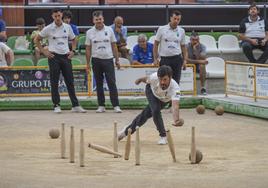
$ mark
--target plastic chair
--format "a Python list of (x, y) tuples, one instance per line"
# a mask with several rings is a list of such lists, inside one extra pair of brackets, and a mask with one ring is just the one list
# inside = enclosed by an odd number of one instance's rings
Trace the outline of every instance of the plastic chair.
[(207, 57), (208, 63), (206, 66), (206, 68), (207, 76), (210, 78), (224, 78), (225, 72), (224, 65), (225, 67), (225, 62), (222, 58), (218, 57), (209, 57), (208, 59)]
[(127, 39), (127, 48), (128, 48), (130, 53), (132, 54), (133, 50), (133, 47), (137, 44), (138, 44), (137, 40), (138, 42), (138, 35), (131, 35), (133, 36), (128, 36)]
[[(7, 44), (13, 51), (15, 55), (31, 55), (32, 52), (30, 48), (32, 47), (29, 45), (28, 49), (24, 50), (19, 50), (15, 49), (15, 44), (18, 37), (19, 36), (12, 36), (7, 39)], [(26, 38), (27, 40), (27, 35)]]
[(15, 59), (12, 65), (13, 66), (34, 66), (34, 64), (32, 60), (31, 59), (23, 58), (17, 58), (19, 59)]
[(14, 49), (15, 45), (15, 42), (17, 38), (17, 36), (10, 36), (12, 37), (8, 37), (7, 42), (6, 44), (12, 49)]
[(220, 53), (220, 51), (217, 47), (215, 38), (209, 35), (200, 35), (199, 38), (200, 38), (200, 42), (204, 45), (206, 46), (207, 53)]
[(241, 53), (242, 51), (239, 46), (239, 42), (236, 36), (232, 35), (221, 35), (218, 40), (218, 46), (219, 50), (223, 53)]
[(190, 41), (190, 37), (186, 35), (185, 36), (185, 44), (187, 45)]
[(154, 44), (154, 43), (156, 36), (154, 35), (150, 37), (148, 41), (149, 42), (153, 44)]
[(48, 59), (46, 58), (41, 58), (43, 59), (39, 59), (37, 63), (37, 66), (48, 66)]
[(85, 54), (85, 44), (86, 36), (80, 36), (78, 40), (78, 49), (79, 53), (84, 54)]

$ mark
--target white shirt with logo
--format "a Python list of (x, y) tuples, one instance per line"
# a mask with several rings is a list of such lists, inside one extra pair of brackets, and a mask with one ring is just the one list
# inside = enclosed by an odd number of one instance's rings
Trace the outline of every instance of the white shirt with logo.
[(182, 28), (178, 26), (174, 29), (171, 28), (169, 24), (164, 26), (159, 27), (159, 28), (156, 34), (156, 40), (160, 42), (159, 47), (159, 55), (162, 56), (172, 56), (179, 55), (182, 53), (181, 49), (181, 45), (185, 45), (185, 30)]
[(246, 30), (245, 35), (246, 36), (252, 38), (256, 37), (257, 38), (265, 38), (265, 21), (259, 17), (258, 17), (257, 21), (252, 21), (249, 16), (248, 18), (249, 22), (245, 23)]
[(168, 102), (171, 100), (173, 101), (180, 100), (180, 88), (176, 81), (172, 79), (171, 80), (169, 87), (165, 90), (163, 90), (160, 86), (159, 79), (157, 75), (157, 73), (152, 73), (147, 79), (147, 83), (150, 84), (152, 92), (153, 92), (154, 96), (163, 102)]
[(48, 38), (48, 44), (49, 42), (48, 48), (50, 52), (55, 52), (55, 53), (63, 55), (68, 53), (69, 51), (68, 41), (71, 40), (72, 40), (76, 37), (75, 36), (70, 25), (68, 24), (62, 23), (62, 25), (61, 26), (57, 26), (54, 21), (53, 23), (52, 23), (44, 28), (43, 29), (39, 34), (42, 38)]
[(7, 64), (6, 57), (5, 55), (7, 54), (9, 50), (11, 50), (5, 43), (1, 42), (0, 43), (0, 66), (8, 66)]
[(95, 58), (104, 59), (109, 59), (113, 58), (113, 54), (111, 42), (112, 43), (116, 42), (116, 39), (112, 29), (110, 27), (106, 26), (105, 26), (100, 30), (96, 29), (95, 25), (94, 27), (93, 27), (87, 31), (85, 45), (91, 45), (91, 56)]

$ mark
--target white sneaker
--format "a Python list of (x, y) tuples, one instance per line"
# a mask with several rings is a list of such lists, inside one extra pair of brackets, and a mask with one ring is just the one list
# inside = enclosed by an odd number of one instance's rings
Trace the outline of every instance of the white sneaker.
[(160, 140), (158, 142), (159, 145), (165, 145), (169, 142), (167, 142), (167, 138), (165, 137), (160, 137)]
[(127, 127), (126, 125), (119, 133), (118, 131), (118, 141), (122, 140), (125, 136), (126, 137), (125, 131)]
[(96, 113), (104, 113), (105, 111), (105, 107), (103, 106), (99, 106), (97, 110), (96, 109)]
[(119, 106), (115, 106), (114, 108), (114, 112), (117, 113), (122, 113), (122, 111)]
[(88, 112), (80, 106), (74, 106), (76, 107), (72, 107), (71, 112), (84, 113)]
[(56, 106), (55, 108), (54, 106), (54, 113), (61, 113), (62, 112), (60, 106)]

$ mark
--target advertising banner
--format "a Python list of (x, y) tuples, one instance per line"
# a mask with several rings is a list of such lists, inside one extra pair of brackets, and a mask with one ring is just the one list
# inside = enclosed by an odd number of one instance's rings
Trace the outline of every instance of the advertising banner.
[(262, 97), (268, 97), (268, 68), (266, 67), (256, 67), (256, 95)]
[[(124, 68), (117, 70), (118, 69), (115, 70), (116, 80), (117, 87), (119, 95), (122, 94), (144, 94), (144, 90), (145, 86), (144, 84), (135, 85), (135, 80), (142, 77), (148, 76), (153, 73), (157, 71), (158, 67), (153, 67), (155, 68)], [(187, 67), (187, 69), (183, 71), (182, 70), (181, 78), (181, 82), (180, 87), (182, 92), (185, 91), (194, 91), (194, 79), (193, 68), (191, 67)], [(93, 73), (92, 76), (92, 81), (93, 79), (92, 89), (93, 93), (96, 92), (96, 84)], [(108, 88), (106, 80), (104, 78), (104, 90), (108, 92)]]
[(241, 65), (235, 64), (237, 65), (231, 64), (227, 64), (226, 67), (227, 74), (226, 87), (227, 92), (235, 93), (239, 95), (246, 96), (253, 96), (254, 94), (254, 71), (253, 66)]
[[(50, 93), (50, 84), (49, 71), (47, 70), (7, 70), (1, 69), (0, 72), (0, 94), (31, 94)], [(82, 69), (80, 70), (75, 70), (73, 71), (74, 77), (74, 83), (76, 91), (77, 92), (82, 92), (87, 93), (87, 77), (86, 70)], [(63, 93), (67, 92), (67, 90), (66, 85), (62, 76), (61, 74), (59, 81), (59, 92)]]

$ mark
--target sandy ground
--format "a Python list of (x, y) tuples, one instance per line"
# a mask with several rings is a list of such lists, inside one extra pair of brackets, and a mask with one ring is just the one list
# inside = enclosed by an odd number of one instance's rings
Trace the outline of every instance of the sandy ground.
[[(156, 144), (159, 137), (151, 119), (140, 129), (141, 145), (141, 166), (135, 166), (134, 149), (134, 144), (132, 140), (132, 148), (130, 156), (130, 160), (126, 161), (122, 158), (118, 158), (87, 148), (87, 143), (91, 142), (112, 148), (113, 126), (113, 120), (118, 121), (119, 129), (129, 123), (140, 110), (125, 111), (121, 115), (110, 112), (103, 114), (96, 114), (93, 110), (85, 114), (73, 114), (67, 110), (60, 114), (54, 114), (50, 111), (8, 111), (0, 112), (0, 188), (62, 188), (69, 188), (90, 187), (103, 188), (124, 187), (169, 188), (173, 187), (194, 188), (268, 188), (268, 122), (263, 120), (225, 113), (223, 116), (216, 116), (214, 112), (207, 110), (204, 115), (197, 115), (194, 109), (181, 110), (181, 116), (185, 121), (185, 125), (179, 128), (171, 127), (171, 132), (176, 148), (177, 164), (173, 162), (167, 145), (161, 146)], [(59, 128), (62, 122), (66, 122), (66, 139), (69, 144), (70, 126), (75, 126), (76, 154), (75, 163), (69, 163), (69, 159), (60, 159), (60, 139), (50, 139), (48, 133), (50, 128)], [(202, 151), (204, 158), (200, 164), (194, 166), (189, 163), (188, 156), (190, 149), (191, 126), (196, 126), (196, 132), (197, 148)], [(85, 167), (81, 168), (78, 163), (79, 137), (80, 128), (85, 129), (85, 144), (86, 148)], [(170, 124), (172, 116), (166, 109), (163, 114), (166, 125)], [(119, 152), (123, 154), (126, 141), (124, 140), (119, 143)], [(69, 152), (69, 148), (67, 144), (67, 157)]]

